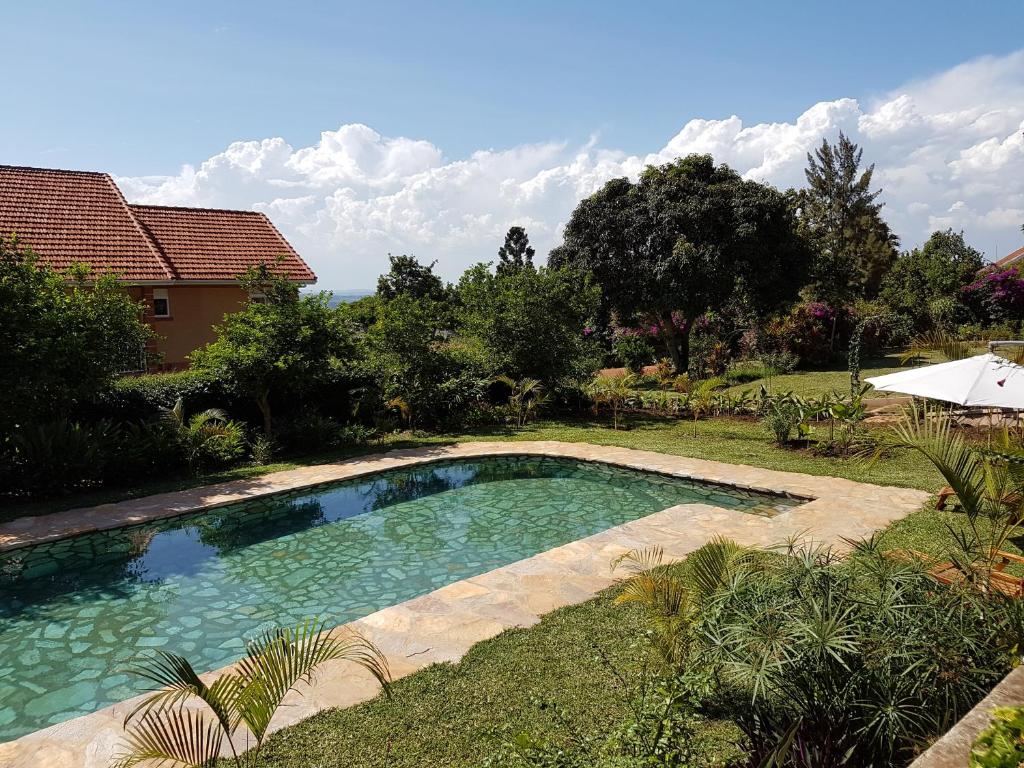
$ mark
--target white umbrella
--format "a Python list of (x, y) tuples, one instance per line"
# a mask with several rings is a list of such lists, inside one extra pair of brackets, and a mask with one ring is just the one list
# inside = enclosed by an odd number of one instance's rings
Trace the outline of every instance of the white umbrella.
[(964, 406), (1000, 407), (1024, 410), (1024, 366), (1018, 365), (991, 353), (987, 353), (966, 359), (931, 365), (867, 379), (877, 390), (895, 392), (955, 403)]

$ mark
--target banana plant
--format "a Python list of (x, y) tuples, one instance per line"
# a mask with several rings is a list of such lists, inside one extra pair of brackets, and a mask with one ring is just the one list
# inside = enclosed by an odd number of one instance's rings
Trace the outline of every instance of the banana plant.
[(147, 764), (185, 768), (214, 768), (226, 752), (236, 768), (256, 766), (272, 719), (287, 694), (301, 683), (312, 683), (318, 668), (330, 660), (350, 661), (370, 673), (388, 694), (390, 677), (386, 659), (378, 648), (356, 633), (338, 630), (326, 631), (323, 624), (311, 618), (292, 628), (271, 629), (248, 643), (246, 657), (207, 686), (187, 659), (173, 653), (159, 652), (134, 666), (133, 672), (157, 686), (124, 718), (125, 744), (113, 768), (127, 768)]

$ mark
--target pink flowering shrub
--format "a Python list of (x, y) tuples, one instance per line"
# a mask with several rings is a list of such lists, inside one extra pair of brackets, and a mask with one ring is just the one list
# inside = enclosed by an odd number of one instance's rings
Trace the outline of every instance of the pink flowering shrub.
[(1008, 320), (1016, 320), (1024, 317), (1024, 277), (1015, 266), (1007, 269), (994, 269), (985, 273), (976, 281), (962, 289), (962, 299), (972, 310), (983, 324), (988, 324)]
[(836, 352), (846, 348), (855, 320), (851, 311), (847, 307), (837, 308), (822, 302), (813, 301), (796, 305), (788, 316), (770, 321), (765, 327), (763, 344), (768, 352), (789, 352), (797, 356), (803, 366), (817, 366), (829, 363)]

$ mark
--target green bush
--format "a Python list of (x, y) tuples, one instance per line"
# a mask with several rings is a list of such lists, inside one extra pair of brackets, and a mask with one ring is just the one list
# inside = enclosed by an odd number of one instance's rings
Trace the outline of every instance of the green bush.
[(115, 451), (118, 440), (118, 428), (112, 423), (106, 420), (87, 424), (61, 419), (52, 421), (18, 425), (11, 433), (8, 459), (10, 470), (7, 487), (8, 492), (44, 496), (58, 495), (101, 484)]
[(806, 429), (806, 416), (805, 409), (799, 401), (791, 397), (781, 396), (766, 400), (762, 407), (763, 416), (762, 420), (767, 430), (774, 438), (776, 443), (781, 446), (786, 446), (795, 430), (801, 436)]
[(169, 412), (180, 398), (188, 412), (197, 412), (215, 407), (227, 408), (236, 413), (239, 398), (223, 383), (210, 375), (190, 370), (178, 372), (151, 374), (118, 378), (96, 398), (92, 406), (84, 415), (121, 421), (148, 420)]
[(243, 457), (246, 447), (246, 434), (244, 425), (229, 419), (224, 411), (217, 409), (209, 409), (186, 419), (183, 414), (182, 403), (179, 399), (172, 413), (177, 423), (178, 438), (190, 469), (196, 473), (228, 466)]
[(1024, 707), (998, 707), (993, 710), (993, 722), (976, 740), (970, 758), (970, 768), (1018, 768), (1024, 761)]
[(751, 363), (744, 363), (730, 368), (723, 375), (724, 379), (732, 386), (751, 382), (766, 377), (765, 366)]
[(327, 451), (336, 448), (342, 443), (342, 425), (337, 421), (319, 413), (310, 411), (293, 418), (281, 421), (277, 428), (275, 437), (285, 451), (296, 454)]
[(654, 362), (655, 356), (655, 349), (647, 338), (635, 333), (624, 333), (617, 336), (613, 343), (613, 352), (620, 364), (635, 373), (640, 374), (644, 367)]

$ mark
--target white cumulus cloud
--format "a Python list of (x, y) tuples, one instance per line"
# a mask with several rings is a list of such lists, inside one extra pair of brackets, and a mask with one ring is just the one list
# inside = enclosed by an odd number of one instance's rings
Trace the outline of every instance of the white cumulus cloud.
[(237, 142), (195, 166), (185, 165), (177, 175), (118, 178), (118, 182), (132, 202), (254, 209), (266, 212), (320, 275), (320, 285), (332, 289), (371, 287), (386, 264), (386, 253), (411, 253), (426, 261), (437, 260), (441, 273), (452, 280), (470, 263), (492, 259), (509, 225), (524, 225), (540, 254), (558, 244), (562, 227), (577, 201), (616, 176), (636, 177), (643, 167), (694, 152), (710, 153), (748, 177), (784, 187), (802, 184), (807, 152), (843, 131), (863, 147), (865, 160), (876, 163), (876, 183), (884, 188), (885, 215), (907, 248), (922, 242), (934, 228), (962, 228), (971, 242), (995, 258), (1024, 242), (1024, 50), (1007, 56), (976, 59), (925, 80), (912, 82), (868, 104), (847, 97), (815, 104), (789, 122), (745, 125), (741, 117), (690, 120), (661, 147), (639, 156), (602, 146), (596, 137), (580, 147), (558, 141), (478, 151), (464, 158), (449, 158), (429, 140), (383, 136), (366, 125), (351, 124), (323, 132), (315, 145), (295, 148), (279, 137)]

